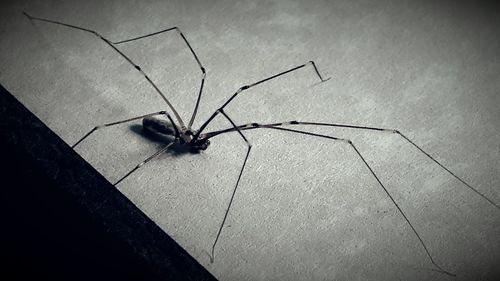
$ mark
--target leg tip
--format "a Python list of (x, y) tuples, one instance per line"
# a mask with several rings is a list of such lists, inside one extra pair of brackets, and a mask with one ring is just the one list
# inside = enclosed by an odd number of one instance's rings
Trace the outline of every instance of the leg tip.
[(31, 16), (24, 11), (22, 11), (22, 14), (26, 16), (27, 18), (31, 20), (33, 18)]

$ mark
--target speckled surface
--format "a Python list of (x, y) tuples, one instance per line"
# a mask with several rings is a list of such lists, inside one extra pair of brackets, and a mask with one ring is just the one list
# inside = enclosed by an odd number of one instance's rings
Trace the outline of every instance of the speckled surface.
[[(163, 101), (133, 68), (95, 36), (49, 24), (28, 21), (20, 11), (93, 29), (114, 42), (176, 25), (182, 29), (207, 70), (206, 86), (195, 128), (241, 86), (313, 59), (329, 81), (319, 84), (312, 69), (303, 69), (282, 79), (257, 86), (237, 98), (226, 110), (236, 123), (299, 120), (356, 124), (397, 128), (494, 201), (500, 203), (500, 56), (499, 9), (491, 4), (448, 1), (244, 1), (66, 1), (5, 1), (0, 12), (0, 82), (70, 145), (96, 125), (165, 109)], [(447, 280), (451, 278), (427, 269), (432, 268), (416, 238), (358, 157), (346, 144), (270, 130), (258, 130), (246, 133), (254, 147), (212, 265), (208, 255), (247, 148), (235, 133), (214, 138), (210, 149), (198, 155), (167, 153), (138, 171), (117, 187), (220, 280)], [(421, 234), (438, 263), (457, 274), (457, 280), (494, 280), (499, 277), (500, 245), (500, 211), (487, 203), (394, 134), (308, 127), (310, 131), (352, 139)], [(174, 34), (166, 34), (119, 47), (153, 78), (186, 120), (193, 109), (201, 74), (184, 43)], [(163, 145), (138, 134), (139, 123), (101, 130), (77, 148), (78, 152), (112, 182)], [(229, 126), (223, 119), (216, 119), (208, 130)]]

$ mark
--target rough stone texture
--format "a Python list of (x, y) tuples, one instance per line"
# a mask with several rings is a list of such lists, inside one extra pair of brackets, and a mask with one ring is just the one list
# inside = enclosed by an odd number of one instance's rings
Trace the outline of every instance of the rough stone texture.
[[(200, 126), (237, 88), (312, 59), (329, 81), (319, 84), (312, 69), (303, 69), (281, 79), (257, 86), (238, 97), (226, 110), (236, 123), (299, 120), (344, 123), (397, 128), (494, 201), (500, 203), (500, 92), (500, 9), (484, 1), (168, 1), (6, 1), (0, 12), (0, 82), (70, 145), (96, 125), (167, 108), (135, 69), (95, 36), (62, 27), (27, 20), (20, 11), (93, 29), (114, 42), (176, 25), (182, 29), (207, 70), (206, 89), (195, 125)], [(343, 143), (267, 130), (245, 133), (254, 146), (225, 230), (216, 251), (215, 264), (209, 264), (209, 253), (245, 153), (244, 143), (235, 133), (214, 138), (210, 149), (198, 155), (168, 153), (144, 167), (117, 187), (220, 280), (446, 280), (450, 278), (435, 272), (413, 234), (356, 154)], [(495, 280), (500, 274), (497, 266), (500, 259), (500, 211), (494, 208), (394, 134), (308, 127), (307, 130), (352, 139), (415, 225), (438, 262), (458, 275), (456, 280)], [(172, 33), (129, 43), (120, 47), (155, 80), (184, 118), (189, 120), (202, 74), (179, 36)], [(100, 130), (76, 150), (112, 182), (163, 145), (138, 134), (139, 123)], [(223, 119), (217, 119), (209, 130), (229, 126)]]

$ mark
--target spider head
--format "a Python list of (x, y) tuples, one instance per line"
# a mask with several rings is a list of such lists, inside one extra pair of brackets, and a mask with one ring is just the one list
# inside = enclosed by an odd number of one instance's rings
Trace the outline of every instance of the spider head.
[(192, 149), (193, 150), (195, 151), (206, 150), (210, 144), (210, 142), (208, 139), (201, 137), (196, 140), (192, 142), (191, 143), (190, 145)]

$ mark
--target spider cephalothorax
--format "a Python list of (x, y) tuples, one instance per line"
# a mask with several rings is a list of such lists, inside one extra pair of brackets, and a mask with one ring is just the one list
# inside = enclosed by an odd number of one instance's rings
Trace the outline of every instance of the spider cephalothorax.
[(199, 137), (198, 139), (193, 142), (188, 143), (188, 144), (192, 149), (197, 151), (202, 150), (206, 150), (210, 144), (210, 142), (209, 140), (202, 137)]

